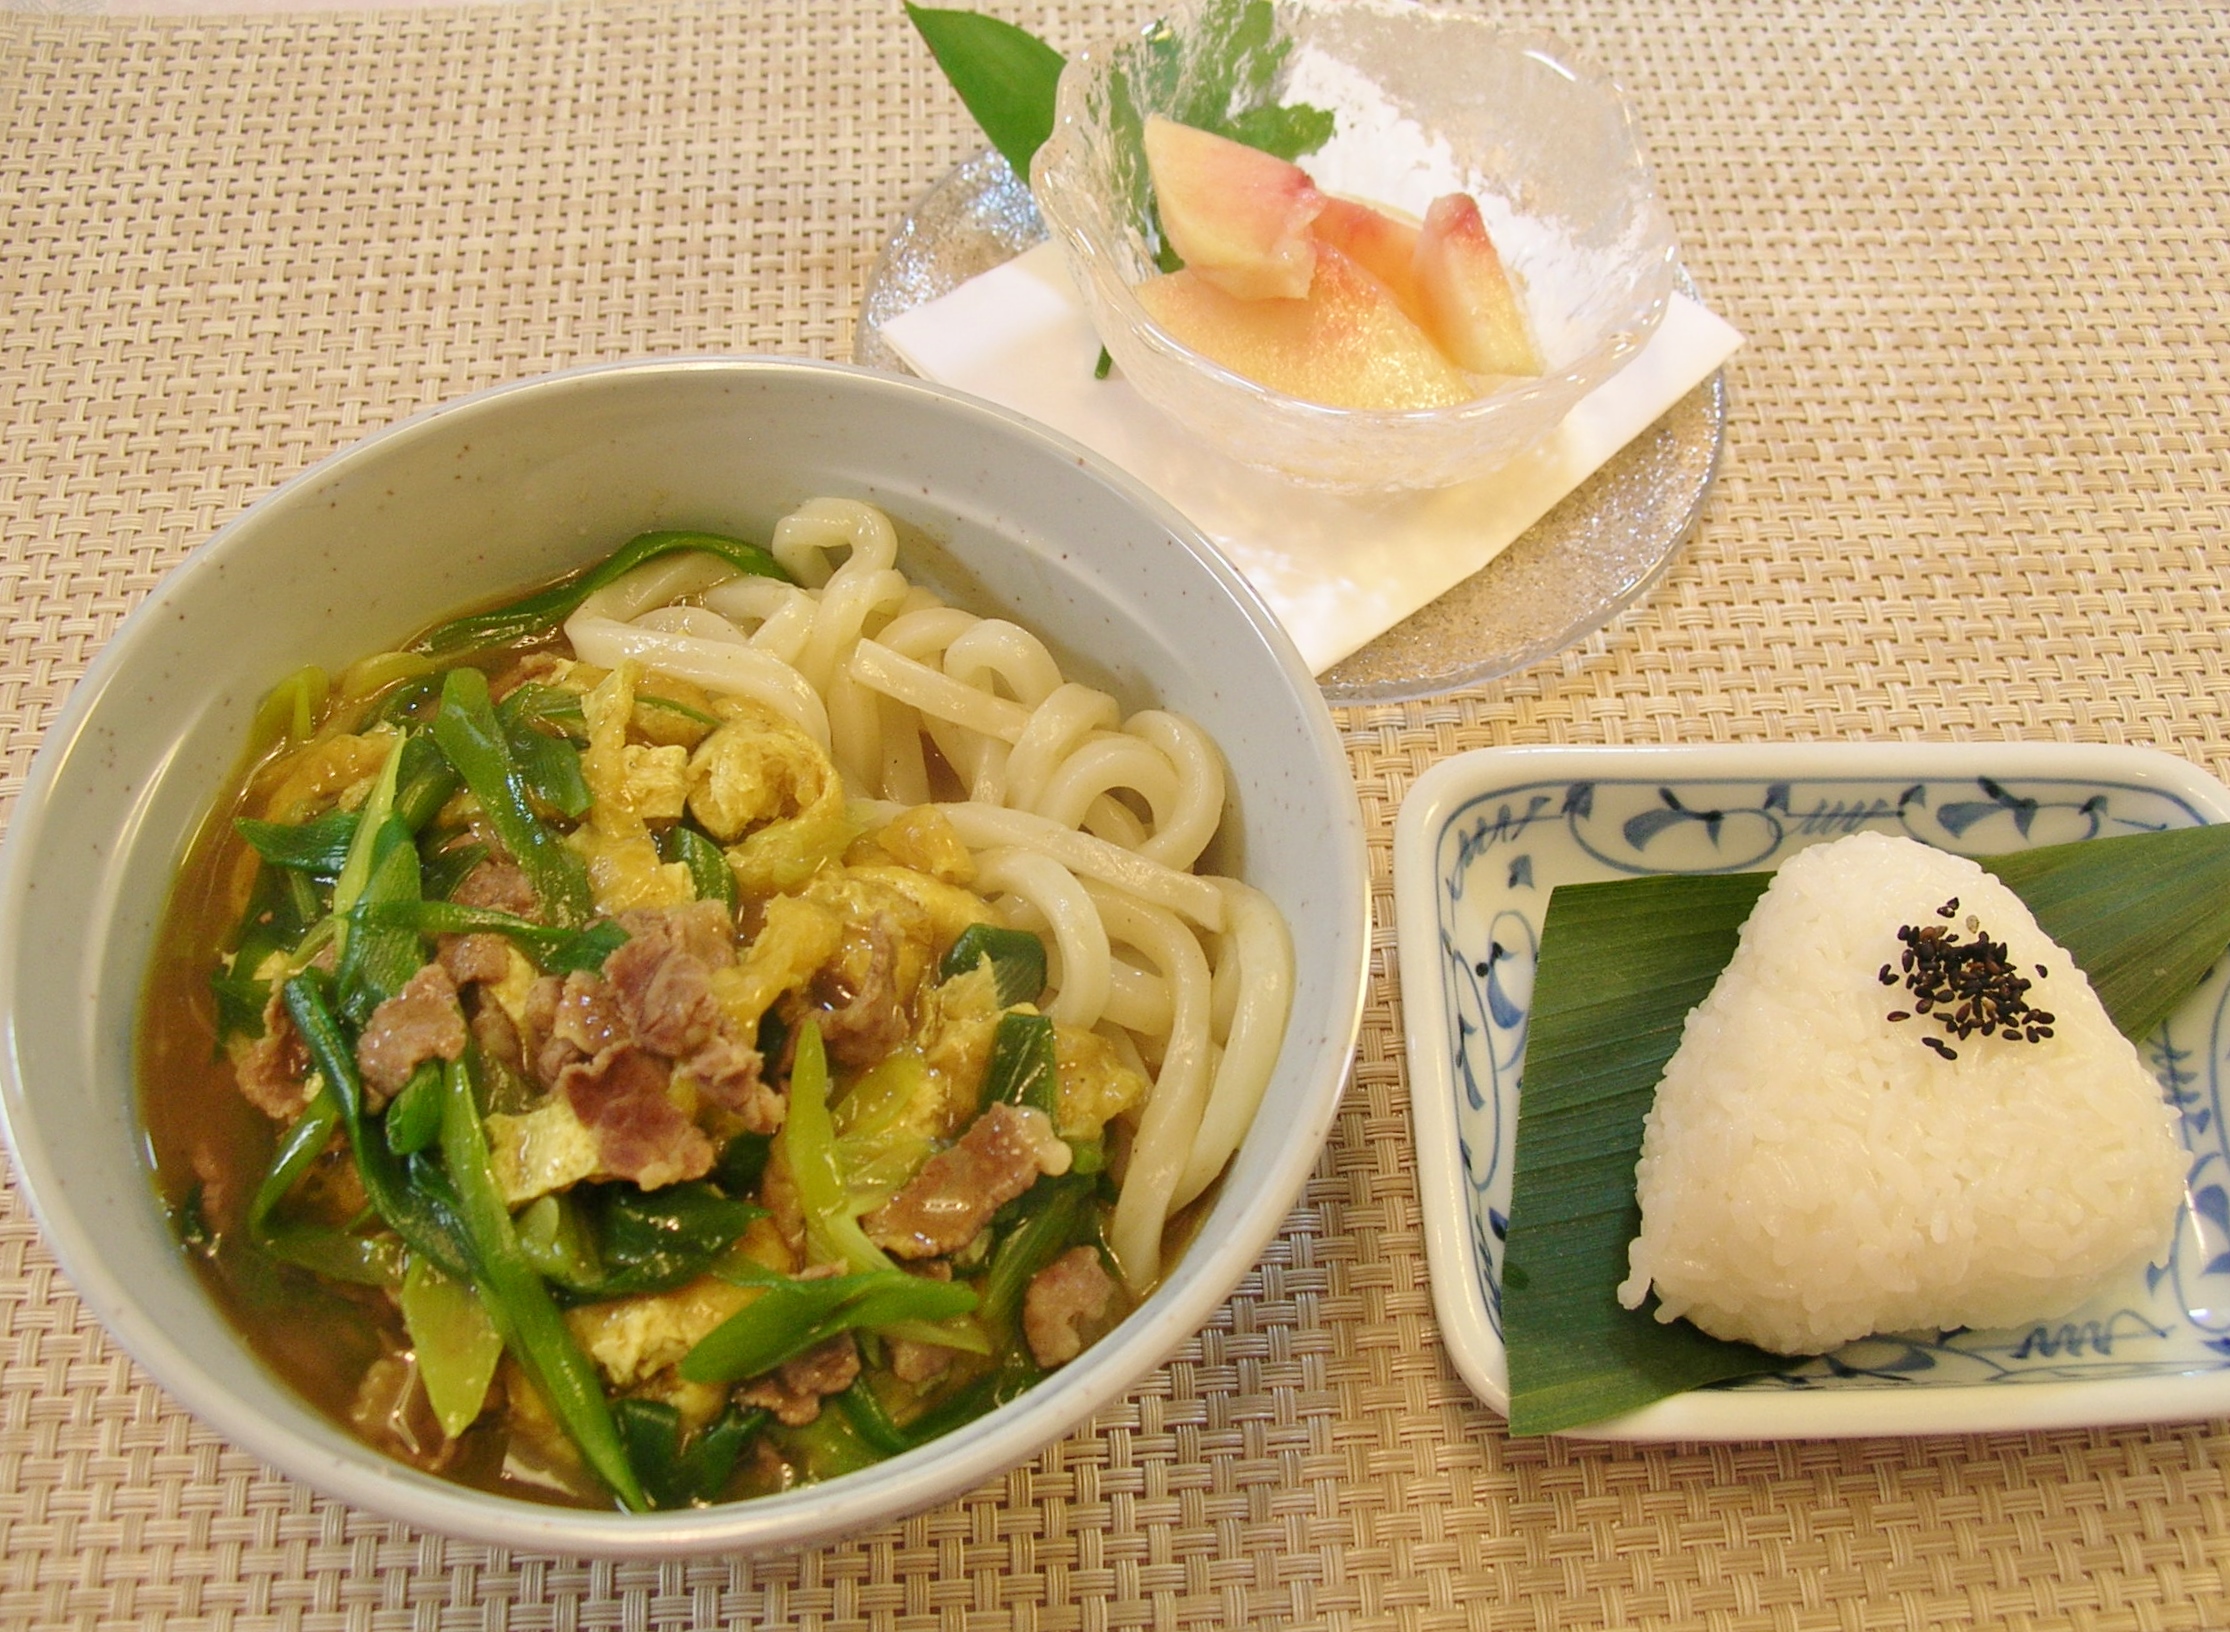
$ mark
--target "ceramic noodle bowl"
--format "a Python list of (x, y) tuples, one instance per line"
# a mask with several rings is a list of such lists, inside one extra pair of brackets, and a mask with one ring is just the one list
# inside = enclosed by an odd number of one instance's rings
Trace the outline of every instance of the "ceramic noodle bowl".
[[(1126, 1391), (1192, 1335), (1255, 1263), (1298, 1195), (1335, 1114), (1361, 1013), (1369, 915), (1363, 842), (1345, 758), (1318, 691), (1270, 614), (1174, 511), (1088, 455), (1004, 413), (934, 387), (826, 364), (710, 357), (603, 366), (521, 382), (427, 412), (339, 453), (254, 506), (166, 579), (99, 657), (46, 738), (0, 856), (0, 999), (8, 1019), (4, 1119), (23, 1187), (80, 1296), (117, 1339), (182, 1403), (253, 1454), (339, 1498), (438, 1532), (550, 1553), (652, 1555), (794, 1547), (867, 1527), (958, 1493), (1026, 1458)], [(1291, 1020), (1263, 1101), (1194, 1234), (1134, 1312), (1075, 1360), (966, 1430), (821, 1484), (725, 1505), (640, 1514), (548, 1507), (447, 1482), (376, 1453), (268, 1371), (206, 1293), (151, 1182), (135, 1082), (135, 1036), (159, 921), (189, 841), (240, 760), (258, 702), (280, 678), (313, 663), (332, 673), (454, 614), (556, 579), (648, 529), (695, 529), (766, 541), (779, 518), (824, 495), (879, 506), (898, 526), (901, 566), (953, 604), (1018, 622), (1042, 638), (1066, 674), (1112, 694), (1126, 712), (1157, 706), (1190, 716), (1218, 743), (1228, 768), (1228, 806), (1206, 863), (1263, 891), (1289, 923), (1297, 958)]]

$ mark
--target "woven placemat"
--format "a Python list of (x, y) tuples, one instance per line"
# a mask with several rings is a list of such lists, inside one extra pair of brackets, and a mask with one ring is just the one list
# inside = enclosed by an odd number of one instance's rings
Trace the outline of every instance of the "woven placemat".
[[(1558, 29), (1628, 84), (1698, 285), (1752, 339), (1733, 365), (1725, 471), (1695, 543), (1646, 603), (1564, 657), (1481, 692), (1343, 716), (1377, 867), (1378, 952), (1353, 1092), (1303, 1202), (1257, 1272), (1184, 1354), (1090, 1428), (966, 1499), (842, 1545), (778, 1560), (615, 1565), (513, 1555), (406, 1531), (288, 1484), (187, 1418), (86, 1319), (12, 1190), (0, 1197), (0, 1623), (10, 1626), (305, 1628), (827, 1626), (1078, 1629), (1256, 1623), (1353, 1628), (2215, 1627), (2230, 1625), (2230, 1435), (2222, 1424), (1968, 1438), (1647, 1449), (1508, 1441), (1438, 1348), (1421, 1248), (1393, 966), (1387, 835), (1414, 776), (1448, 753), (1494, 743), (2026, 737), (2153, 743), (2230, 773), (2230, 728), (2219, 700), (2230, 531), (2230, 38), (2219, 5), (1985, 0), (1549, 0), (1507, 15)], [(93, 652), (161, 573), (257, 494), (359, 433), (466, 390), (581, 360), (708, 349), (847, 357), (858, 286), (893, 217), (976, 139), (889, 0), (559, 4), (214, 22), (0, 19), (0, 798), (13, 798), (41, 729)], [(1034, 4), (1005, 11), (1067, 45), (1136, 20), (1131, 7)]]

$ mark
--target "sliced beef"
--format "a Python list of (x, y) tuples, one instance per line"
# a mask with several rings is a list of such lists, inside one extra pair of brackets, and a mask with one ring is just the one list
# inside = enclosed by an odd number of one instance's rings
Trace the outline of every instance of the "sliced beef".
[(890, 1371), (901, 1381), (917, 1385), (941, 1378), (951, 1367), (952, 1350), (943, 1347), (903, 1338), (885, 1338), (885, 1345)]
[(594, 1060), (632, 1040), (610, 985), (599, 975), (577, 970), (568, 973), (560, 983), (555, 977), (542, 977), (529, 992), (527, 1014), (540, 1040), (535, 1062), (538, 1077), (546, 1087), (557, 1088), (565, 1068)]
[(1050, 1369), (1074, 1359), (1085, 1346), (1085, 1329), (1105, 1317), (1115, 1286), (1101, 1263), (1097, 1250), (1089, 1246), (1078, 1246), (1053, 1261), (1033, 1277), (1025, 1293), (1022, 1317), (1024, 1335), (1039, 1366)]
[(786, 1115), (787, 1099), (765, 1080), (760, 1051), (737, 1041), (730, 1032), (723, 1029), (681, 1063), (706, 1094), (738, 1117), (745, 1131), (769, 1134), (778, 1130)]
[(769, 1410), (783, 1425), (795, 1427), (810, 1424), (820, 1415), (822, 1398), (843, 1392), (857, 1379), (861, 1368), (854, 1336), (846, 1331), (828, 1339), (739, 1389), (736, 1397), (748, 1405)]
[(630, 910), (617, 920), (630, 937), (608, 957), (601, 973), (581, 971), (539, 979), (529, 991), (525, 1010), (535, 1074), (544, 1085), (562, 1093), (596, 1139), (603, 1172), (652, 1188), (699, 1176), (710, 1169), (712, 1144), (668, 1091), (676, 1067), (686, 1069), (699, 1091), (736, 1111), (748, 1127), (767, 1132), (780, 1124), (782, 1108), (760, 1081), (758, 1053), (736, 1038), (712, 991), (711, 974), (734, 961), (731, 920), (719, 903), (703, 902), (682, 908)]
[(452, 892), (450, 899), (460, 905), (495, 909), (530, 918), (536, 915), (538, 902), (532, 884), (523, 870), (509, 860), (489, 859), (478, 865), (461, 880)]
[(463, 1056), (468, 1037), (454, 982), (438, 961), (423, 965), (397, 994), (381, 1003), (367, 1020), (355, 1049), (367, 1107), (374, 1110), (384, 1105), (410, 1078), (419, 1065), (433, 1058), (454, 1062)]
[(712, 970), (734, 962), (726, 909), (710, 901), (676, 909), (639, 909), (623, 913), (618, 921), (630, 938), (607, 958), (603, 972), (638, 1043), (679, 1061), (709, 1040), (724, 1018), (711, 986)]
[(625, 1043), (590, 1059), (574, 1061), (559, 1072), (556, 1086), (595, 1139), (601, 1171), (649, 1189), (700, 1177), (710, 1169), (715, 1154), (708, 1138), (668, 1095), (670, 1068), (662, 1058)]
[(309, 1052), (284, 1004), (280, 988), (275, 984), (263, 1012), (264, 1035), (243, 1049), (235, 1061), (235, 1077), (244, 1098), (274, 1120), (291, 1123), (309, 1103)]
[(683, 1067), (706, 1095), (736, 1115), (750, 1132), (771, 1132), (780, 1126), (786, 1102), (763, 1081), (763, 1062), (755, 1046), (738, 1035), (713, 993), (712, 974), (734, 963), (733, 920), (718, 902), (703, 901), (679, 908), (632, 910), (617, 920), (631, 937), (605, 961), (604, 976), (636, 1042)]
[(502, 982), (510, 972), (509, 942), (505, 936), (490, 932), (440, 937), (437, 943), (438, 960), (459, 989), (475, 983), (494, 984)]
[(1066, 1172), (1071, 1154), (1041, 1110), (999, 1102), (978, 1117), (955, 1144), (931, 1157), (896, 1196), (861, 1221), (871, 1240), (896, 1256), (912, 1259), (946, 1256), (966, 1245), (987, 1223), (999, 1207), (1023, 1193), (1040, 1176)]
[(912, 1027), (898, 988), (898, 955), (902, 931), (889, 913), (875, 913), (860, 930), (866, 941), (866, 957), (858, 962), (857, 970), (842, 978), (825, 972), (813, 985), (814, 995), (829, 1006), (817, 1015), (827, 1053), (839, 1065), (859, 1070), (879, 1061), (910, 1034)]
[(483, 1055), (501, 1062), (515, 1072), (523, 1069), (525, 1063), (521, 1039), (517, 1027), (501, 1004), (479, 990), (468, 994), (468, 1026)]

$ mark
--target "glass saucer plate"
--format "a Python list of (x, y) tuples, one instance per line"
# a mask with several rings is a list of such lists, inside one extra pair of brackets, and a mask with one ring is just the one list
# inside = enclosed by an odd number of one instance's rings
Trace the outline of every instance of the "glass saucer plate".
[[(1459, 690), (1515, 673), (1585, 638), (1646, 592), (1665, 571), (1696, 526), (1716, 472), (1725, 433), (1726, 391), (1723, 369), (1691, 392), (1484, 568), (1320, 676), (1325, 697), (1336, 705), (1389, 702)], [(909, 372), (881, 334), (882, 325), (1041, 243), (1047, 233), (1027, 189), (997, 153), (985, 150), (960, 164), (915, 202), (893, 233), (867, 280), (855, 336), (854, 360), (863, 366)], [(1684, 273), (1682, 291), (1695, 293)]]

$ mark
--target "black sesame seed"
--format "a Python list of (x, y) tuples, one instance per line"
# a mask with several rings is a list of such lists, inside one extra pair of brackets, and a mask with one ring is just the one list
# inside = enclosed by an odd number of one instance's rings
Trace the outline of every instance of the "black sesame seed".
[(1885, 1018), (1891, 1022), (1900, 1022), (1908, 1020), (1913, 1016), (1907, 1011), (1897, 1010), (1888, 1012)]
[[(1895, 935), (1904, 948), (1900, 958), (1904, 984), (1914, 996), (1910, 1011), (1895, 1011), (1900, 1015), (1932, 1015), (1942, 1031), (1964, 1041), (1978, 1031), (1984, 1036), (2034, 1043), (2049, 1035), (2050, 1013), (2030, 1006), (2026, 998), (2032, 982), (2013, 972), (2007, 943), (1992, 938), (1981, 926), (1979, 914), (1968, 914), (1963, 925), (1972, 938), (1963, 941), (1952, 927), (1940, 923), (1899, 925)], [(1937, 909), (1938, 917), (1949, 918), (1958, 914), (1957, 897)], [(1940, 1036), (1923, 1039), (1940, 1053), (1945, 1052)], [(1892, 974), (1888, 964), (1883, 966), (1883, 977)]]

